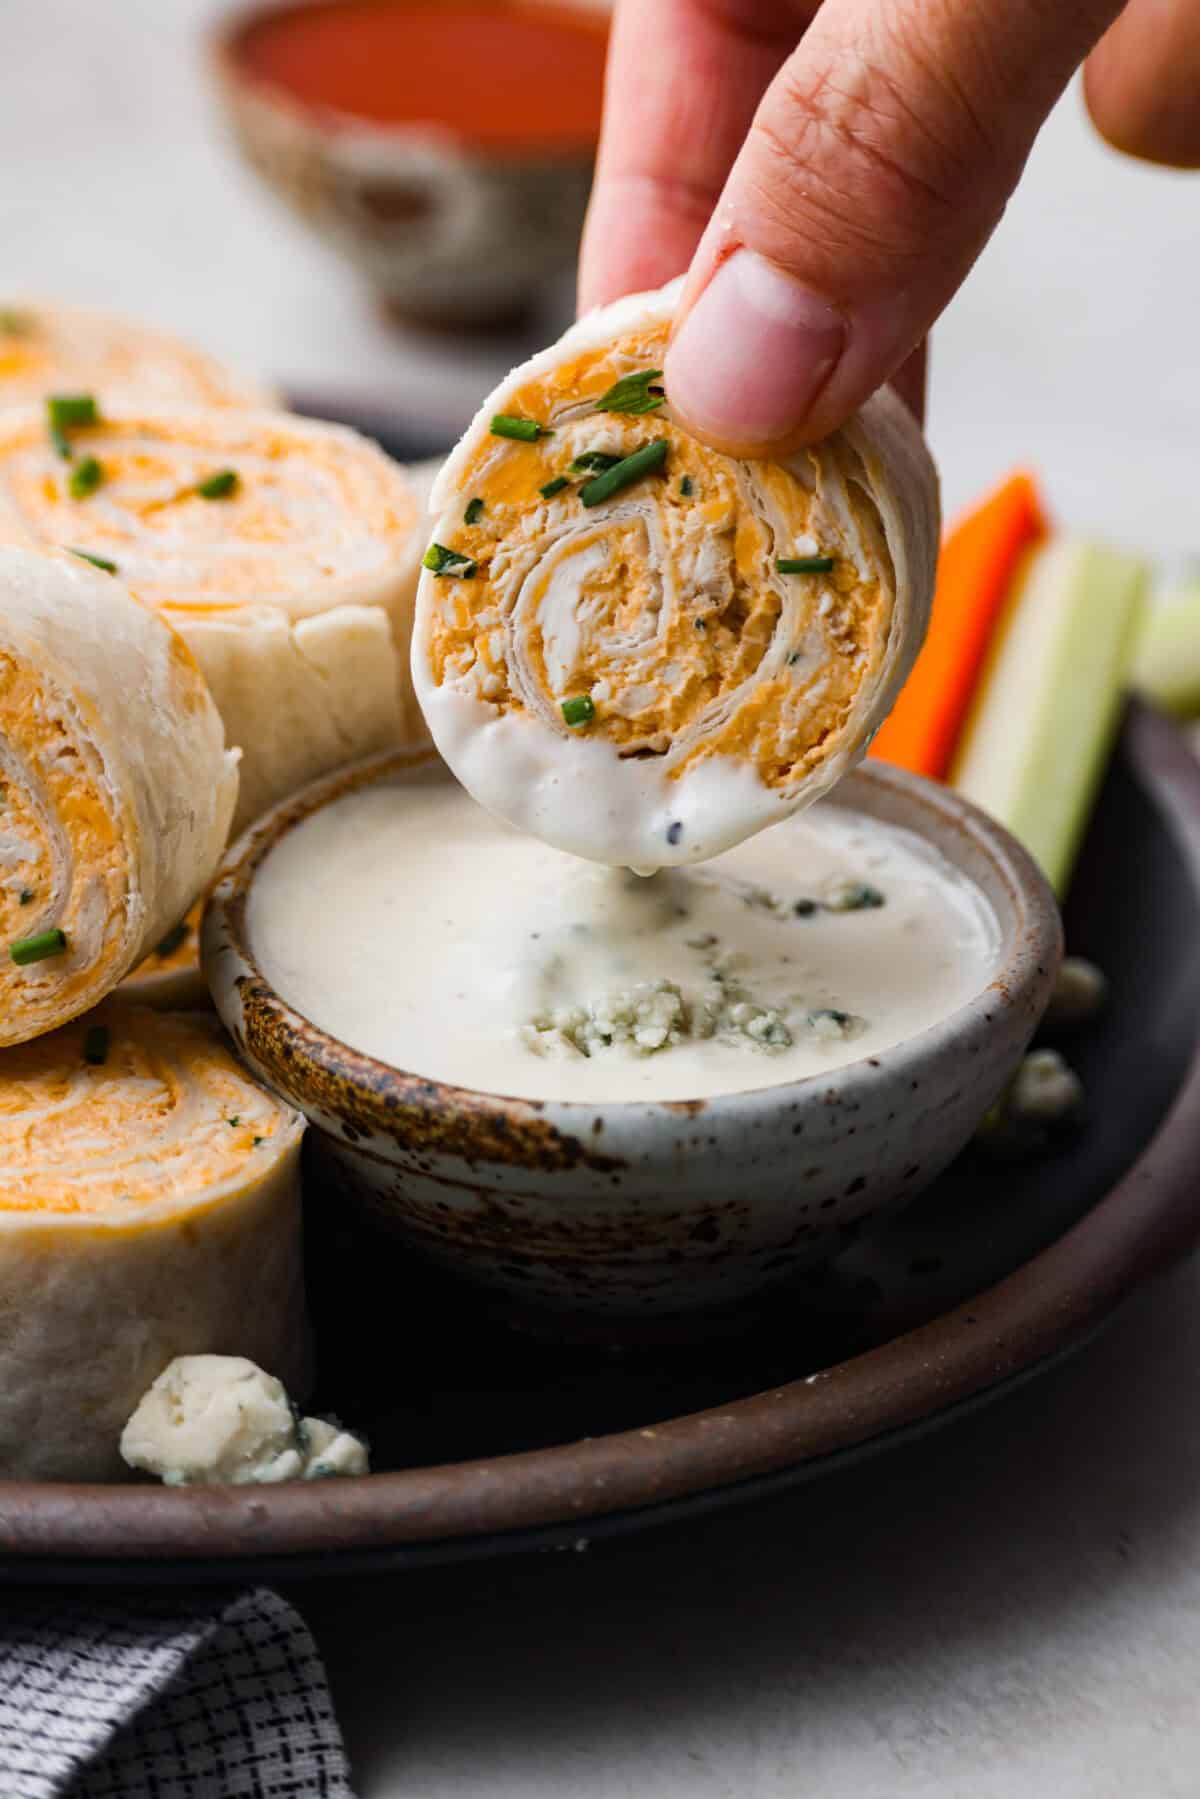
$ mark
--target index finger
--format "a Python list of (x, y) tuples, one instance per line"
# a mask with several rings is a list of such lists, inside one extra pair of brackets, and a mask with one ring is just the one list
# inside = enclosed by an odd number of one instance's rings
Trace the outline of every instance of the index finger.
[(639, 0), (617, 0), (609, 52), (605, 112), (595, 183), (581, 254), (579, 299), (583, 310), (631, 292), (658, 286), (687, 268), (763, 94), (817, 10), (817, 0)]

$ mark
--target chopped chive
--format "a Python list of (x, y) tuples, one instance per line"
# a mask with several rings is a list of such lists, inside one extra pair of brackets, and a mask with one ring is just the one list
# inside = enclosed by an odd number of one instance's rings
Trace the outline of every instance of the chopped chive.
[(76, 547), (70, 547), (70, 553), (101, 570), (110, 574), (117, 574), (117, 564), (109, 559)]
[(90, 1065), (101, 1066), (107, 1061), (111, 1033), (107, 1026), (98, 1025), (88, 1028), (84, 1040), (83, 1053), (84, 1061)]
[(529, 443), (535, 443), (544, 435), (552, 435), (550, 429), (533, 420), (505, 414), (497, 414), (491, 419), (490, 431), (492, 435)]
[(265, 1140), (261, 1135), (256, 1135), (252, 1141), (252, 1146), (257, 1148), (262, 1145)]
[(233, 1115), (226, 1120), (230, 1128), (237, 1128), (241, 1123), (240, 1115)]
[(597, 411), (641, 416), (652, 412), (664, 405), (665, 396), (662, 389), (650, 385), (661, 378), (662, 370), (650, 369), (627, 376), (617, 381), (596, 403)]
[(562, 701), (561, 710), (565, 723), (570, 727), (579, 727), (592, 721), (595, 716), (596, 709), (590, 695), (581, 695)]
[(71, 497), (78, 500), (88, 497), (104, 482), (104, 471), (99, 461), (93, 456), (89, 455), (81, 460), (72, 470), (68, 484)]
[(21, 337), (29, 335), (33, 329), (34, 322), (30, 314), (14, 309), (0, 309), (0, 337)]
[(46, 402), (49, 433), (55, 448), (64, 459), (69, 459), (72, 453), (68, 432), (73, 429), (95, 426), (100, 422), (99, 408), (92, 394), (57, 394), (48, 396)]
[(825, 902), (826, 910), (833, 912), (849, 912), (882, 908), (886, 902), (885, 896), (879, 889), (868, 883), (846, 882)]
[(24, 888), (20, 891), (18, 903), (22, 908), (31, 904), (35, 896), (32, 890)]
[(26, 966), (64, 954), (68, 946), (66, 933), (60, 928), (53, 928), (11, 945), (10, 954), (12, 961), (19, 966)]
[(50, 423), (60, 429), (82, 428), (96, 425), (99, 421), (99, 410), (94, 396), (86, 393), (76, 394), (57, 394), (48, 396), (46, 402)]
[(196, 484), (195, 493), (201, 498), (212, 501), (225, 499), (233, 496), (241, 485), (238, 472), (231, 468), (223, 468)]
[(539, 490), (541, 496), (547, 499), (551, 498), (570, 485), (568, 478), (564, 476), (559, 476), (544, 484)]
[(833, 558), (822, 556), (808, 556), (804, 557), (778, 559), (776, 565), (778, 572), (785, 574), (829, 573), (835, 568), (835, 562)]
[(180, 922), (170, 930), (166, 934), (156, 947), (154, 953), (157, 958), (164, 960), (172, 956), (182, 945), (188, 934), (188, 926), (186, 920)]
[(478, 523), (485, 510), (485, 503), (481, 497), (474, 497), (469, 502), (464, 513), (464, 523), (469, 526)]
[(622, 460), (621, 456), (597, 450), (583, 451), (568, 467), (568, 474), (576, 476), (586, 473), (602, 473), (617, 466)]
[(679, 491), (682, 497), (692, 497), (694, 492), (694, 487), (690, 476), (684, 475), (680, 482)]
[(436, 543), (431, 544), (423, 559), (423, 566), (438, 576), (451, 576), (470, 580), (476, 575), (477, 565), (475, 561)]
[(616, 493), (662, 467), (666, 459), (669, 447), (667, 439), (660, 439), (644, 446), (623, 459), (610, 469), (584, 485), (580, 491), (580, 499), (585, 507), (593, 507), (609, 499)]

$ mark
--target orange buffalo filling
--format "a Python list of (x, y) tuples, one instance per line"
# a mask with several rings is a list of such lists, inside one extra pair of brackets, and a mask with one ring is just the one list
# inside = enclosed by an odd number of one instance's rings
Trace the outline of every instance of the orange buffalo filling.
[[(865, 677), (882, 659), (891, 622), (892, 594), (877, 575), (866, 579), (845, 553), (819, 581), (780, 573), (775, 564), (830, 531), (821, 514), (813, 466), (739, 461), (709, 449), (679, 429), (663, 407), (640, 415), (595, 410), (596, 403), (622, 376), (663, 366), (666, 323), (640, 329), (534, 377), (504, 402), (507, 414), (549, 428), (533, 443), (489, 435), (479, 443), (455, 481), (458, 492), (483, 502), (443, 529), (444, 547), (475, 566), (468, 579), (451, 569), (435, 583), (428, 652), (433, 677), (506, 710), (523, 711), (531, 682), (550, 716), (558, 719), (563, 699), (586, 693), (596, 703), (587, 734), (611, 743), (620, 755), (662, 755), (705, 712), (716, 712), (702, 739), (670, 764), (673, 778), (704, 757), (721, 754), (751, 763), (769, 786), (791, 783), (822, 754), (822, 746), (846, 721)], [(593, 443), (610, 456), (624, 457), (660, 439), (668, 444), (662, 466), (614, 495), (612, 506), (634, 503), (615, 517), (609, 504), (585, 508), (579, 491), (593, 474), (570, 466)], [(838, 467), (854, 522), (887, 577), (891, 572), (874, 508), (854, 480), (853, 452), (834, 443), (821, 449)], [(778, 655), (786, 595), (799, 601), (798, 633), (818, 632), (819, 654)], [(521, 663), (520, 681), (509, 664), (516, 649)], [(796, 579), (809, 581), (803, 593), (787, 586)], [(565, 477), (566, 484), (547, 495), (541, 490)]]
[[(350, 453), (338, 438), (298, 434), (287, 415), (182, 412), (142, 415), (123, 409), (118, 416), (71, 432), (72, 459), (56, 454), (41, 414), (11, 415), (0, 425), (0, 475), (5, 503), (0, 520), (0, 541), (84, 551), (111, 561), (140, 600), (182, 619), (266, 602), (301, 616), (325, 605), (322, 583), (360, 574), (363, 540), (394, 545), (399, 553), (417, 522), (417, 501), (377, 458)], [(103, 471), (100, 484), (81, 498), (71, 494), (71, 479), (83, 457), (95, 457)], [(231, 475), (230, 489), (214, 499), (199, 491), (206, 480)]]
[[(15, 993), (47, 983), (53, 985), (56, 1009), (103, 983), (104, 970), (120, 955), (130, 887), (128, 852), (120, 823), (102, 786), (100, 766), (73, 727), (67, 708), (49, 685), (40, 683), (30, 667), (0, 651), (0, 719), (9, 754), (0, 831), (7, 852), (0, 892), (0, 988)], [(11, 961), (10, 946), (54, 927), (66, 932), (66, 955), (20, 968)]]
[(0, 1205), (13, 1212), (109, 1214), (125, 1223), (128, 1209), (170, 1199), (200, 1201), (233, 1179), (251, 1180), (270, 1169), (280, 1133), (294, 1131), (293, 1116), (247, 1077), (209, 1028), (180, 1017), (111, 1005), (49, 1035), (5, 1051), (0, 1097)]

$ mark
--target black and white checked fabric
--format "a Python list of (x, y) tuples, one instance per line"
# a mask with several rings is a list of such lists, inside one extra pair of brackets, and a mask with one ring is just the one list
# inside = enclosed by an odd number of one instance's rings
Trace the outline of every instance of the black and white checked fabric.
[(263, 1589), (237, 1594), (144, 1595), (81, 1601), (58, 1594), (0, 1593), (0, 1797), (8, 1799), (353, 1799), (344, 1749), (317, 1646), (297, 1612), (277, 1594)]

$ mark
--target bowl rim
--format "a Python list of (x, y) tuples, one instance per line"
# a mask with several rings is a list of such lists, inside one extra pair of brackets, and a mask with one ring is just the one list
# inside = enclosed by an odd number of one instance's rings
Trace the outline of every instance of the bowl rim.
[[(388, 121), (373, 120), (330, 104), (307, 101), (279, 80), (249, 68), (242, 53), (244, 38), (258, 26), (272, 18), (351, 0), (235, 0), (218, 15), (203, 34), (210, 71), (231, 95), (252, 97), (257, 104), (268, 107), (319, 138), (360, 136), (376, 141), (438, 143), (464, 156), (504, 166), (542, 164), (593, 164), (599, 144), (600, 131), (556, 144), (514, 139), (510, 145), (488, 143), (453, 125), (415, 116)], [(515, 0), (518, 5), (579, 14), (606, 23), (606, 14), (590, 0)], [(419, 4), (435, 12), (440, 0), (415, 0)], [(368, 0), (375, 5), (393, 4), (395, 0)], [(502, 6), (511, 7), (514, 0), (501, 0)]]
[[(945, 843), (960, 836), (985, 858), (1010, 899), (1011, 921), (998, 917), (1001, 939), (992, 978), (959, 1007), (878, 1052), (783, 1082), (697, 1098), (535, 1099), (468, 1087), (393, 1065), (353, 1047), (311, 1021), (279, 994), (258, 963), (250, 938), (248, 907), (256, 875), (273, 849), (289, 832), (348, 794), (444, 764), (432, 747), (381, 752), (319, 778), (271, 809), (230, 846), (209, 891), (201, 931), (202, 965), (219, 1012), (225, 1013), (216, 990), (230, 978), (221, 966), (232, 954), (238, 964), (237, 985), (248, 977), (254, 1007), (318, 1074), (362, 1090), (374, 1110), (393, 1104), (472, 1114), (508, 1123), (538, 1116), (558, 1124), (564, 1133), (582, 1135), (597, 1115), (626, 1127), (647, 1116), (676, 1124), (680, 1115), (703, 1115), (709, 1124), (727, 1114), (774, 1112), (826, 1093), (833, 1082), (846, 1095), (923, 1071), (931, 1058), (991, 1027), (996, 1006), (1024, 1009), (1032, 1024), (1048, 1000), (1064, 948), (1059, 904), (1034, 858), (1002, 825), (953, 790), (880, 760), (859, 763), (824, 802), (853, 806), (853, 794), (865, 787), (885, 799), (894, 794), (938, 822), (939, 833), (925, 833), (912, 820), (902, 823), (970, 880)], [(294, 1079), (298, 1057), (288, 1056)]]

